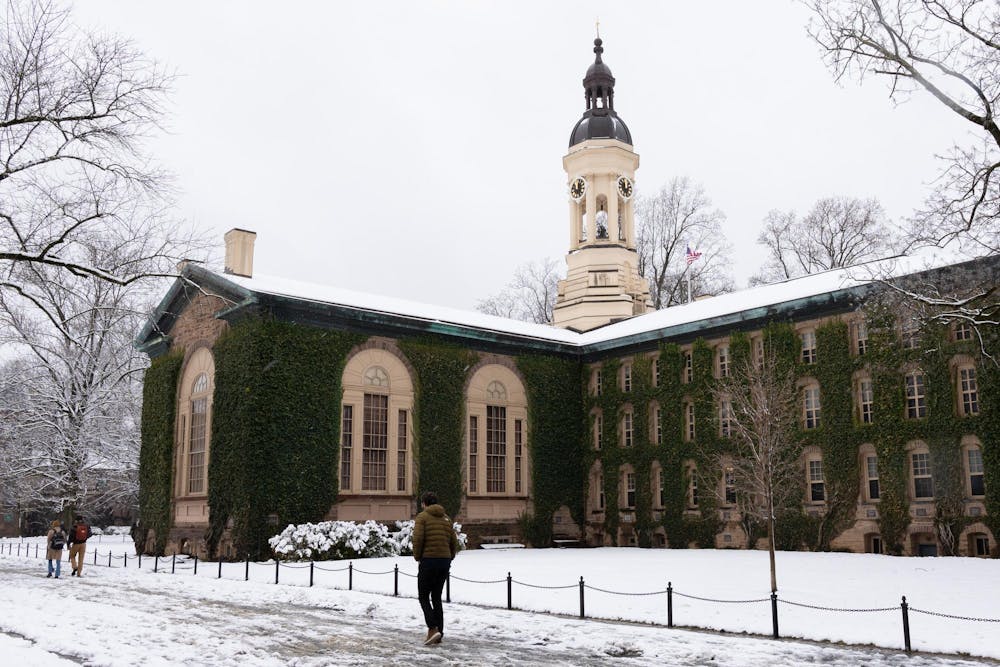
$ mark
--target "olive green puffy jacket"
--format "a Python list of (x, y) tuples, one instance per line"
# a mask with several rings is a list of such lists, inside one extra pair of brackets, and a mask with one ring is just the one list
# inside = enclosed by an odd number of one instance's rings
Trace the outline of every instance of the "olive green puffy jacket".
[(415, 560), (419, 561), (423, 558), (454, 558), (458, 547), (458, 540), (453, 528), (451, 519), (446, 515), (443, 507), (439, 503), (429, 506), (416, 517), (412, 538), (413, 552)]

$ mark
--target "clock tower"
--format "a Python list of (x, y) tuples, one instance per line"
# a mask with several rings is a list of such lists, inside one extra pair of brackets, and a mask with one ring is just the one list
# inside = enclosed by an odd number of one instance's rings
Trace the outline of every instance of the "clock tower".
[(585, 331), (650, 311), (649, 282), (638, 274), (638, 256), (636, 251), (633, 208), (634, 176), (640, 159), (633, 149), (630, 131), (614, 109), (614, 77), (602, 58), (602, 39), (594, 40), (595, 61), (589, 68), (583, 81), (586, 105), (583, 115), (571, 132), (568, 154), (562, 159), (568, 180), (570, 237), (566, 279), (559, 282), (557, 299), (554, 309), (554, 326)]

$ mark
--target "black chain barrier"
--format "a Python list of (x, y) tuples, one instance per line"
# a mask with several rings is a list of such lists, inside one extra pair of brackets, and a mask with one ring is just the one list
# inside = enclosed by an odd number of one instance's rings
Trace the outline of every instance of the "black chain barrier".
[[(467, 583), (488, 585), (507, 583), (507, 609), (513, 609), (511, 587), (514, 583), (529, 588), (547, 590), (558, 590), (579, 589), (579, 617), (585, 618), (585, 589), (606, 594), (631, 597), (646, 597), (667, 594), (667, 627), (674, 627), (673, 610), (673, 595), (703, 602), (722, 604), (754, 604), (770, 602), (772, 607), (773, 637), (778, 638), (777, 607), (779, 603), (789, 606), (838, 613), (879, 613), (901, 611), (904, 636), (904, 647), (907, 653), (911, 653), (911, 641), (908, 613), (912, 612), (940, 618), (971, 622), (1000, 623), (1000, 618), (976, 617), (950, 614), (912, 607), (907, 602), (904, 595), (898, 607), (853, 608), (825, 606), (780, 599), (773, 592), (770, 597), (738, 600), (711, 598), (678, 592), (670, 582), (665, 590), (642, 592), (627, 592), (610, 590), (586, 584), (581, 576), (578, 583), (563, 585), (542, 585), (516, 580), (508, 573), (508, 577), (494, 580), (478, 580), (449, 575), (447, 582), (448, 594), (447, 601), (451, 601), (451, 579)], [(296, 564), (274, 561), (276, 583), (281, 566), (290, 569), (310, 569), (309, 586), (313, 586), (313, 569), (328, 572), (348, 572), (348, 590), (353, 590), (352, 577), (354, 572), (371, 576), (395, 575), (394, 592), (386, 595), (399, 596), (398, 575), (417, 579), (418, 575), (403, 571), (396, 565), (393, 570), (374, 572), (356, 569), (351, 561), (346, 567), (334, 568), (324, 567), (313, 562)], [(197, 575), (198, 558), (175, 554), (170, 559), (171, 570), (192, 570)], [(113, 568), (112, 560), (123, 560), (122, 568), (128, 568), (128, 554), (114, 555), (110, 551), (106, 554), (107, 564), (99, 563), (99, 551), (95, 548), (93, 556), (93, 566)], [(7, 555), (14, 555), (14, 542), (0, 542), (0, 555), (4, 554), (5, 545)], [(271, 561), (255, 562), (248, 559), (244, 560), (246, 569), (245, 580), (249, 580), (249, 567), (251, 563), (255, 565), (269, 565)], [(33, 557), (44, 559), (45, 553), (36, 542)], [(24, 544), (24, 558), (31, 558), (31, 544)], [(133, 558), (138, 560), (138, 569), (142, 569), (142, 554), (133, 554)], [(154, 556), (153, 573), (158, 572), (159, 558)], [(221, 578), (223, 561), (218, 559), (218, 577)], [(21, 556), (21, 543), (17, 543), (17, 556)]]

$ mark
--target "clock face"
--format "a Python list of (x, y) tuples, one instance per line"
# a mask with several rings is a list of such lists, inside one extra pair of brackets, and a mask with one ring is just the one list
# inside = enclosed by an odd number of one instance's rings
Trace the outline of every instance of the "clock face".
[(586, 180), (582, 177), (577, 176), (570, 184), (570, 189), (569, 187), (570, 195), (573, 200), (579, 202), (586, 195), (587, 184)]
[(620, 176), (617, 182), (617, 187), (619, 195), (625, 200), (627, 200), (633, 195), (633, 184), (630, 179), (624, 176)]

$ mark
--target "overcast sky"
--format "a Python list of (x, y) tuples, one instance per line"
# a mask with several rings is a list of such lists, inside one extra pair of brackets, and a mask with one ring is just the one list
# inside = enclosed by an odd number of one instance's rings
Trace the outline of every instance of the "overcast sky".
[(636, 180), (639, 193), (654, 191), (675, 175), (689, 175), (728, 217), (724, 232), (734, 245), (734, 276), (741, 287), (764, 260), (755, 240), (766, 212), (775, 208), (805, 212), (818, 198), (834, 195), (880, 198), (893, 220), (903, 219), (920, 201), (937, 171), (934, 156), (965, 136), (961, 122), (921, 96), (896, 107), (882, 81), (835, 83), (805, 29), (810, 15), (801, 4), (784, 0), (689, 2), (316, 2), (223, 2), (106, 0), (74, 3), (74, 19), (84, 27), (131, 37), (142, 50), (179, 74), (168, 120), (169, 133), (152, 144), (155, 158), (178, 176), (179, 215), (219, 238), (232, 226), (258, 232), (254, 272), (465, 308), (502, 288), (517, 265), (528, 260), (565, 256), (569, 239), (566, 177), (561, 164), (571, 129), (584, 110), (582, 77), (593, 60), (594, 21), (599, 16), (606, 60), (616, 78), (615, 108), (628, 125), (641, 160)]

